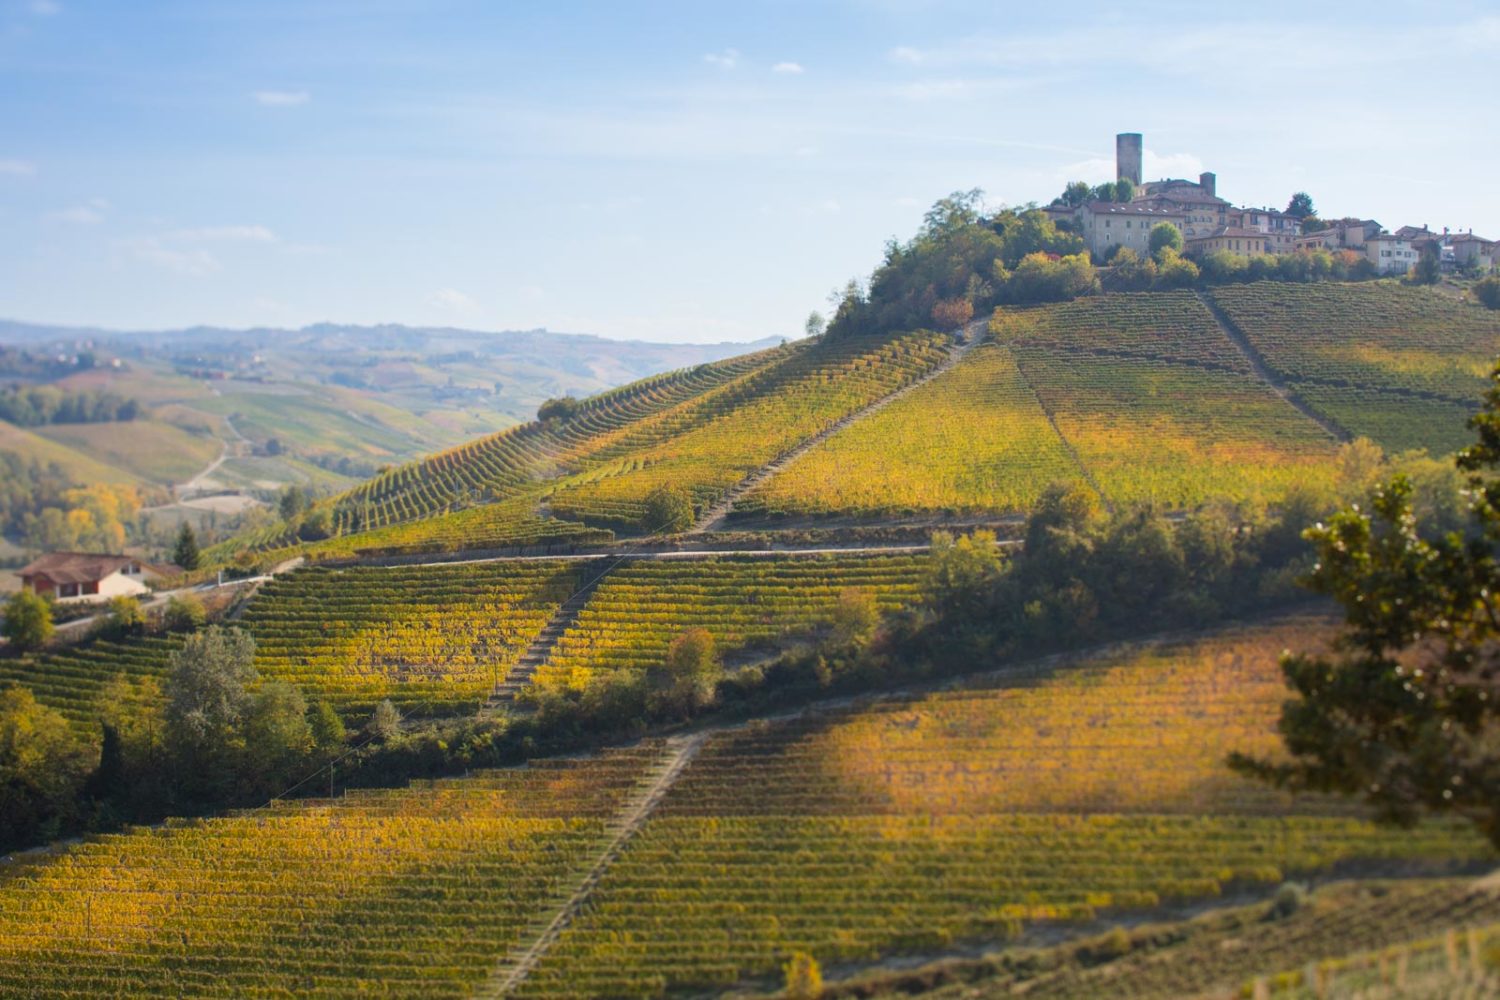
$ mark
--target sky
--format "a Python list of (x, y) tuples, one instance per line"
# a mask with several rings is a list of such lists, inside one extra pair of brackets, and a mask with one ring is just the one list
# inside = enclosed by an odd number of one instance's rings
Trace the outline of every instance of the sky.
[(1500, 234), (1499, 3), (1030, 3), (917, 0), (602, 2), (499, 0), (0, 1), (0, 319), (125, 329), (389, 322), (496, 330), (537, 328), (659, 341), (707, 342), (796, 335), (833, 289), (875, 267), (887, 239), (911, 237), (930, 203), (953, 191), (982, 187), (991, 206), (1049, 201), (1069, 179), (1112, 180), (1115, 132), (1144, 132), (1147, 178), (1217, 172), (1220, 194), (1239, 204), (1283, 206), (1294, 191), (1310, 191), (1321, 213)]

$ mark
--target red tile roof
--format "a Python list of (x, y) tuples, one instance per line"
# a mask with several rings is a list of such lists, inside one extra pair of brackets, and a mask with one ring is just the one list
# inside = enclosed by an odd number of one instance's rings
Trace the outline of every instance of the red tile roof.
[(118, 555), (66, 552), (45, 554), (23, 568), (17, 574), (24, 579), (40, 575), (55, 583), (76, 583), (97, 582), (128, 565), (135, 564), (154, 574), (164, 576), (177, 572), (175, 567), (157, 566), (134, 557)]

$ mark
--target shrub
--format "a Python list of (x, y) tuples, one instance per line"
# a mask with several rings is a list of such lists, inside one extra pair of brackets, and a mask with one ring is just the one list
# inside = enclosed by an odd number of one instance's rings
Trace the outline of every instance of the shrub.
[(1489, 309), (1495, 310), (1500, 309), (1500, 275), (1491, 275), (1475, 283), (1471, 290), (1471, 294), (1477, 302)]
[(784, 996), (789, 1000), (815, 1000), (822, 995), (823, 983), (820, 965), (814, 957), (807, 953), (798, 951), (793, 953), (783, 967), (785, 982)]
[(691, 498), (685, 489), (674, 484), (663, 484), (650, 491), (645, 500), (644, 528), (654, 534), (680, 532), (692, 526), (695, 514)]
[(145, 615), (138, 599), (132, 596), (119, 596), (109, 600), (107, 626), (109, 632), (117, 636), (135, 635), (144, 632), (146, 622)]
[(581, 404), (579, 400), (571, 396), (565, 396), (546, 400), (538, 407), (537, 416), (539, 421), (562, 420), (569, 419), (579, 411)]
[(390, 699), (385, 699), (377, 705), (365, 727), (365, 732), (375, 739), (385, 741), (398, 734), (402, 716)]
[(51, 639), (54, 629), (50, 605), (43, 597), (29, 590), (23, 590), (13, 595), (5, 604), (4, 622), (0, 632), (15, 648), (24, 652), (39, 648)]
[(1305, 906), (1307, 901), (1307, 891), (1305, 887), (1295, 882), (1288, 882), (1281, 885), (1273, 897), (1270, 913), (1274, 919), (1284, 919), (1293, 915)]
[(712, 703), (718, 682), (722, 679), (723, 671), (713, 635), (704, 628), (693, 628), (685, 631), (671, 642), (661, 667), (648, 670), (647, 682), (657, 707), (670, 711), (690, 713)]
[(163, 617), (163, 623), (170, 632), (191, 632), (201, 627), (206, 622), (206, 611), (202, 602), (196, 597), (190, 594), (173, 596), (168, 600)]

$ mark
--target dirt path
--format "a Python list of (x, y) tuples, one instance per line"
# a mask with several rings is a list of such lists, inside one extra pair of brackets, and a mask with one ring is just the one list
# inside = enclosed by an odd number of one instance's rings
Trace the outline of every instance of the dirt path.
[(1353, 436), (1334, 421), (1312, 408), (1277, 374), (1273, 371), (1264, 358), (1227, 314), (1204, 291), (1196, 291), (1196, 295), (1213, 316), (1223, 333), (1248, 361), (1257, 376), (1284, 400), (1338, 441), (1345, 442), (1352, 440)]
[(737, 502), (752, 490), (785, 468), (795, 460), (835, 434), (881, 410), (950, 370), (984, 337), (986, 320), (976, 320), (957, 332), (955, 345), (946, 359), (921, 377), (843, 417), (823, 430), (806, 439), (769, 463), (755, 470), (723, 494), (716, 503), (704, 511), (686, 534), (700, 534), (720, 527)]
[(475, 996), (496, 998), (506, 996), (522, 983), (582, 909), (594, 889), (627, 844), (644, 825), (656, 807), (712, 733), (707, 731), (690, 736), (670, 738), (666, 743), (671, 752), (646, 775), (649, 780), (638, 788), (605, 829), (607, 840), (579, 880), (528, 942), (502, 959), (485, 985), (476, 992)]

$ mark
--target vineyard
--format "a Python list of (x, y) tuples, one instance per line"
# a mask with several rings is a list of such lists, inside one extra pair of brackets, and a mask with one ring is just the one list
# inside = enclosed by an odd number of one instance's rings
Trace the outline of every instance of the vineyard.
[(537, 911), (571, 881), (605, 836), (606, 825), (659, 752), (644, 744), (589, 760), (554, 762), (395, 790), (351, 792), (340, 800), (288, 803), (207, 821), (183, 821), (94, 839), (51, 855), (10, 863), (0, 875), (0, 995), (51, 998), (113, 996), (295, 997), (466, 997), (484, 982), (499, 956), (518, 941)]
[(728, 557), (700, 560), (633, 560), (612, 571), (598, 587), (572, 627), (562, 634), (550, 658), (533, 679), (537, 686), (581, 688), (601, 673), (660, 665), (670, 642), (688, 628), (705, 627), (730, 663), (771, 652), (794, 640), (810, 638), (828, 623), (840, 594), (851, 589), (870, 591), (881, 609), (887, 612), (915, 601), (922, 591), (927, 563), (925, 554), (820, 556)]
[(609, 451), (610, 461), (559, 485), (549, 500), (559, 518), (632, 527), (641, 522), (645, 496), (656, 486), (669, 483), (691, 491), (696, 509), (703, 510), (752, 472), (851, 413), (916, 380), (947, 357), (947, 337), (922, 332), (890, 340), (843, 342), (805, 350), (775, 370), (763, 372), (758, 385), (703, 400), (667, 433), (648, 438), (645, 427), (625, 436)]
[(790, 952), (805, 949), (824, 963), (866, 962), (892, 952), (940, 949), (967, 937), (1010, 934), (1034, 924), (1087, 919), (1110, 908), (1151, 908), (1164, 901), (1216, 897), (1229, 884), (1274, 885), (1289, 875), (1355, 859), (1438, 864), (1490, 855), (1480, 840), (1461, 826), (1429, 825), (1410, 832), (1379, 829), (1335, 801), (1288, 801), (1224, 771), (1223, 755), (1230, 747), (1269, 750), (1281, 697), (1275, 656), (1283, 647), (1317, 639), (1320, 622), (1299, 620), (1179, 646), (1127, 649), (1078, 668), (997, 686), (889, 702), (824, 718), (758, 725), (713, 739), (594, 892), (587, 913), (565, 933), (519, 992), (527, 996), (655, 996), (672, 989), (721, 988), (754, 977), (772, 977)]
[[(1471, 879), (1337, 882), (1316, 888), (1305, 907), (1274, 916), (1266, 903), (1220, 909), (1186, 921), (1147, 924), (1124, 932), (1046, 948), (1024, 948), (979, 960), (939, 963), (908, 976), (941, 984), (922, 989), (882, 989), (879, 982), (866, 983), (861, 995), (889, 1000), (917, 995), (926, 1000), (990, 1000), (1022, 994), (1042, 1000), (1093, 1000), (1101, 996), (1127, 996), (1141, 1000), (1174, 1000), (1181, 997), (1246, 998), (1362, 998), (1426, 996), (1443, 1000), (1464, 995), (1456, 990), (1426, 994), (1372, 992), (1383, 976), (1388, 988), (1403, 978), (1408, 989), (1434, 970), (1449, 978), (1449, 954), (1453, 952), (1462, 972), (1471, 972), (1470, 929), (1491, 926), (1500, 918), (1500, 892), (1479, 886)], [(1318, 969), (1320, 993), (1306, 980), (1309, 967)], [(1367, 949), (1374, 951), (1331, 961), (1325, 956)], [(1454, 933), (1456, 947), (1449, 951), (1449, 933)], [(1413, 938), (1428, 939), (1412, 947)]]
[(263, 677), (291, 681), (311, 699), (325, 699), (348, 714), (365, 713), (386, 698), (406, 713), (445, 714), (476, 709), (519, 657), (526, 645), (579, 584), (577, 563), (530, 561), (337, 570), (307, 569), (271, 583), (251, 604), (241, 619), (257, 640), (256, 664)]
[(1149, 502), (1169, 508), (1191, 508), (1213, 499), (1275, 501), (1297, 484), (1329, 482), (1337, 442), (1263, 383), (1220, 370), (1139, 357), (1097, 357), (1084, 360), (1047, 347), (1024, 345), (1014, 348), (1021, 369), (1060, 431), (1107, 499), (1116, 502)]
[(828, 438), (735, 505), (738, 512), (749, 514), (842, 514), (871, 515), (928, 512), (1025, 511), (1050, 483), (1078, 479), (1079, 471), (1006, 348), (983, 343), (952, 368), (880, 412)]
[(97, 641), (59, 649), (29, 658), (0, 657), (0, 687), (13, 682), (29, 688), (39, 701), (59, 711), (76, 727), (97, 731), (100, 695), (108, 683), (119, 675), (137, 683), (147, 678), (158, 679), (165, 673), (170, 653), (180, 645), (180, 640), (172, 637), (139, 637), (116, 641)]
[(1453, 428), (1455, 416), (1474, 412), (1500, 347), (1500, 320), (1496, 314), (1425, 290), (1393, 284), (1355, 285), (1327, 284), (1305, 285), (1264, 283), (1215, 289), (1212, 298), (1274, 370), (1320, 408), (1332, 402), (1327, 411), (1353, 434), (1368, 436), (1390, 450), (1417, 445), (1441, 454), (1462, 438), (1462, 427)]

